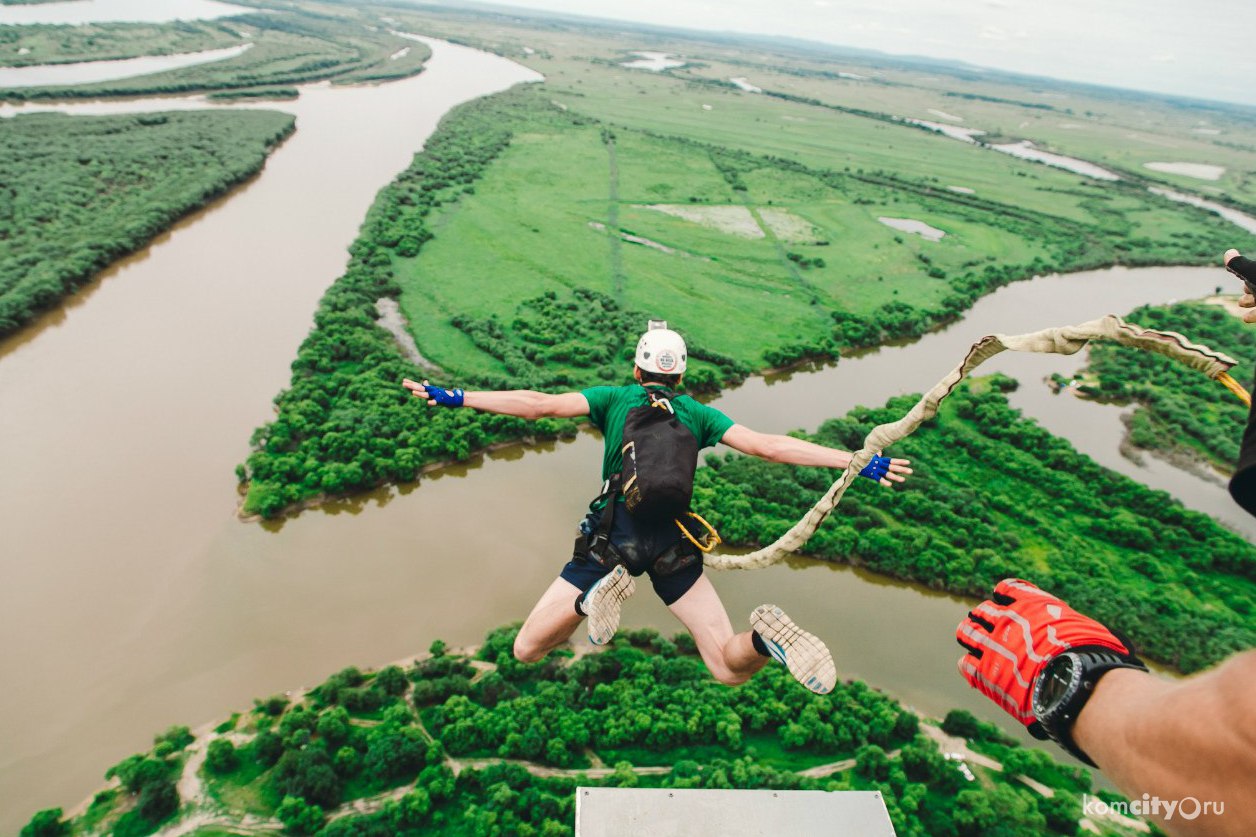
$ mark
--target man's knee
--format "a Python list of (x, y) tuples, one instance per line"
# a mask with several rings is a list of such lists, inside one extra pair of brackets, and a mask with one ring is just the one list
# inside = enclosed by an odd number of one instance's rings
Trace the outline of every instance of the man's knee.
[(753, 673), (737, 673), (730, 669), (724, 666), (707, 666), (717, 681), (724, 685), (732, 687), (740, 686), (748, 681), (751, 677)]
[(538, 662), (546, 656), (548, 649), (542, 647), (537, 643), (526, 638), (522, 631), (516, 637), (512, 649), (514, 658), (523, 663), (533, 663)]

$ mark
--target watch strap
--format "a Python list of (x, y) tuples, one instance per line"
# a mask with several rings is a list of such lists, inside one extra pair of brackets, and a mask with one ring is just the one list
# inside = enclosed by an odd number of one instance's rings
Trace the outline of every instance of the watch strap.
[[(1080, 713), (1091, 697), (1100, 678), (1109, 671), (1124, 668), (1146, 672), (1148, 667), (1133, 655), (1122, 655), (1106, 647), (1074, 648), (1058, 656), (1070, 655), (1081, 670), (1079, 682), (1075, 690), (1049, 711), (1038, 715), (1037, 720), (1043, 732), (1075, 757), (1092, 767), (1099, 767), (1077, 744), (1072, 735), (1072, 729)], [(1045, 667), (1039, 677), (1045, 676)]]

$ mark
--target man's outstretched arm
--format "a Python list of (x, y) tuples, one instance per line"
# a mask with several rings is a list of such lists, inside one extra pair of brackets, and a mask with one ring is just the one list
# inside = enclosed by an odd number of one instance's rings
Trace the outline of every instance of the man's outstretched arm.
[[(1256, 802), (1252, 795), (1256, 766), (1256, 733), (1250, 720), (1256, 712), (1256, 650), (1235, 655), (1215, 669), (1184, 680), (1166, 680), (1146, 672), (1128, 641), (1054, 596), (1021, 579), (1006, 579), (996, 586), (992, 598), (975, 607), (957, 629), (957, 639), (967, 652), (958, 663), (963, 678), (1040, 737), (1047, 735), (1099, 767), (1112, 782), (1172, 834), (1256, 835)], [(1209, 813), (1195, 806), (1213, 802)]]
[(402, 384), (416, 397), (424, 399), (429, 406), (464, 406), (487, 412), (513, 416), (531, 420), (543, 418), (569, 418), (589, 415), (588, 401), (582, 393), (574, 392), (551, 394), (528, 390), (490, 391), (468, 391), (439, 389), (428, 384), (405, 379)]
[[(852, 456), (850, 452), (827, 447), (786, 435), (761, 433), (735, 423), (721, 438), (721, 442), (740, 452), (773, 462), (805, 466), (845, 469), (850, 463)], [(912, 473), (909, 460), (901, 459), (890, 459), (885, 476), (877, 480), (883, 485), (889, 486), (894, 482), (902, 482)]]
[[(1103, 676), (1076, 722), (1072, 733), (1079, 746), (1090, 755), (1117, 787), (1135, 800), (1145, 793), (1172, 802), (1183, 800), (1170, 819), (1164, 809), (1157, 818), (1170, 833), (1256, 835), (1256, 730), (1251, 721), (1256, 712), (1256, 651), (1248, 651), (1232, 657), (1214, 669), (1182, 681), (1168, 681), (1134, 670), (1115, 670)], [(1189, 799), (1224, 803), (1224, 814), (1212, 813), (1188, 820), (1195, 807)]]

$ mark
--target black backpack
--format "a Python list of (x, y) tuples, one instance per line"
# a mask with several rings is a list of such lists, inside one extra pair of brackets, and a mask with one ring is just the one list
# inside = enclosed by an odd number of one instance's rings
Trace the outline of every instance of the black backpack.
[(620, 487), (627, 509), (634, 517), (647, 521), (664, 521), (682, 516), (689, 511), (699, 448), (696, 437), (676, 416), (670, 402), (676, 393), (657, 387), (645, 387), (650, 404), (629, 409), (623, 429), (622, 464)]

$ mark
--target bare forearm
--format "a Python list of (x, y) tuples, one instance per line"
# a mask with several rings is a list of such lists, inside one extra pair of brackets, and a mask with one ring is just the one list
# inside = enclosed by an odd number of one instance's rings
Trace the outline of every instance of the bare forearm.
[[(1134, 670), (1116, 670), (1103, 676), (1073, 729), (1074, 738), (1117, 786), (1133, 800), (1141, 800), (1144, 793), (1163, 801), (1158, 811), (1147, 812), (1173, 834), (1256, 834), (1256, 803), (1252, 791), (1256, 768), (1256, 733), (1250, 720), (1256, 712), (1256, 651), (1250, 651), (1229, 660), (1214, 670), (1181, 682), (1169, 682)], [(1193, 819), (1194, 803), (1190, 799), (1223, 803), (1224, 813), (1201, 813)], [(1170, 817), (1165, 803), (1179, 804)]]
[(514, 390), (510, 391), (466, 391), (464, 397), (464, 406), (483, 411), (529, 419), (537, 419), (548, 415), (543, 408), (547, 397), (543, 393), (527, 390)]
[(803, 466), (825, 467), (843, 469), (849, 465), (852, 455), (848, 452), (823, 446), (801, 439), (782, 435), (771, 437), (771, 442), (765, 458), (773, 462)]

